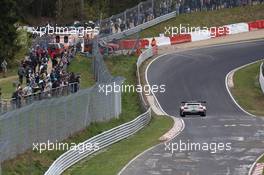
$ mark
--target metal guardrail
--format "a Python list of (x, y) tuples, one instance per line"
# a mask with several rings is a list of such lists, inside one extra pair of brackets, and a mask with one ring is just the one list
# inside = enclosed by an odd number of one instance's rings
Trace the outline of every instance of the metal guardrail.
[(95, 136), (76, 146), (78, 147), (80, 145), (85, 145), (84, 146), (94, 144), (98, 145), (98, 149), (86, 150), (84, 152), (80, 153), (78, 149), (74, 149), (68, 151), (63, 154), (57, 159), (54, 162), (49, 168), (46, 172), (45, 175), (58, 175), (62, 173), (71, 166), (90, 155), (106, 147), (115, 143), (132, 135), (141, 129), (148, 124), (151, 119), (151, 111), (149, 108), (147, 111), (139, 116), (135, 119), (129, 122), (116, 127), (112, 129)]
[(155, 25), (172, 18), (176, 16), (176, 12), (175, 11), (170, 13), (156, 18), (145, 23), (139, 25), (135, 27), (124, 31), (119, 33), (114, 34), (104, 37), (100, 38), (103, 40), (107, 42), (109, 42), (115, 39), (120, 39), (127, 36), (137, 33), (145, 29)]
[(264, 94), (264, 66), (263, 61), (260, 66), (259, 75), (259, 81), (261, 88), (261, 89)]
[[(155, 50), (158, 48), (156, 47), (151, 47), (147, 49), (148, 50), (143, 51), (141, 55), (139, 56), (136, 64), (137, 66), (137, 70), (138, 84), (140, 85), (142, 84), (140, 74), (140, 67), (144, 61), (145, 61), (151, 57), (154, 56), (155, 52)], [(142, 90), (140, 93), (140, 97), (143, 103), (144, 108), (147, 108), (149, 106), (146, 101), (143, 95), (143, 94)]]

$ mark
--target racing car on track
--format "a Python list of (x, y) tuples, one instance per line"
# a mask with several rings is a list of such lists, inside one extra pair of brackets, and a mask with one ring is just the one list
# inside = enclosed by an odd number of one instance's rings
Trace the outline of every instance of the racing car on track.
[(181, 102), (180, 109), (180, 115), (181, 117), (185, 117), (185, 115), (195, 115), (206, 116), (206, 109), (207, 111), (205, 104), (207, 102), (203, 101), (189, 101), (185, 102)]

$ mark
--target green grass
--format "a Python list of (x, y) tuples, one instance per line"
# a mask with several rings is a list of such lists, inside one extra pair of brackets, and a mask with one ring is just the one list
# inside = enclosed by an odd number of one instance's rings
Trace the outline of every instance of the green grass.
[(181, 23), (183, 25), (181, 26), (192, 27), (209, 27), (220, 26), (228, 24), (236, 23), (241, 22), (247, 22), (256, 20), (260, 19), (264, 19), (264, 4), (260, 5), (259, 5), (240, 7), (227, 9), (223, 9), (216, 11), (205, 12), (205, 11), (201, 12), (197, 12), (189, 14), (182, 14), (171, 19), (161, 23), (142, 31), (140, 35), (142, 36), (140, 37), (150, 37), (157, 36), (161, 33), (165, 33), (165, 26), (168, 27), (179, 27)]
[(158, 144), (158, 138), (171, 127), (173, 122), (167, 117), (159, 116), (154, 116), (152, 120), (148, 127), (146, 127), (135, 135), (128, 138), (114, 145), (109, 148), (104, 150), (95, 156), (89, 157), (77, 164), (72, 167), (63, 174), (67, 175), (88, 175), (86, 174), (93, 175), (115, 175), (133, 158), (140, 153), (154, 145)]
[(261, 90), (260, 85), (258, 81), (260, 62), (253, 64), (239, 70), (235, 72), (234, 77), (234, 88), (230, 89), (234, 97), (239, 104), (243, 108), (247, 111), (255, 115), (260, 116), (264, 116), (264, 95)]
[(261, 160), (260, 158), (258, 162), (260, 163), (264, 163), (264, 155), (262, 158), (261, 156)]
[(2, 94), (2, 98), (6, 99), (10, 99), (12, 95), (13, 92), (15, 91), (16, 87), (14, 87), (13, 82), (17, 81), (19, 79), (16, 77), (9, 77), (9, 78), (4, 80), (0, 80), (0, 86)]
[(80, 87), (83, 89), (89, 87), (90, 87), (94, 84), (95, 84), (94, 78), (92, 74), (91, 66), (92, 62), (91, 58), (87, 58), (84, 56), (79, 54), (78, 53), (74, 59), (73, 59), (68, 68), (68, 71), (71, 72), (77, 73), (81, 75), (81, 80)]

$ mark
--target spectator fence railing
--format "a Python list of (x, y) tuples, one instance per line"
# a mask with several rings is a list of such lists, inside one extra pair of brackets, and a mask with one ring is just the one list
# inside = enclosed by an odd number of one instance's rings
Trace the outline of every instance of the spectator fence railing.
[(33, 103), (40, 100), (47, 99), (55, 97), (59, 97), (69, 95), (69, 94), (77, 92), (79, 89), (79, 83), (77, 82), (73, 83), (69, 83), (71, 84), (61, 86), (56, 88), (52, 88), (51, 90), (45, 90), (41, 92), (31, 93), (33, 94), (27, 95), (23, 95), (19, 98), (4, 99), (0, 99), (0, 114), (20, 108)]

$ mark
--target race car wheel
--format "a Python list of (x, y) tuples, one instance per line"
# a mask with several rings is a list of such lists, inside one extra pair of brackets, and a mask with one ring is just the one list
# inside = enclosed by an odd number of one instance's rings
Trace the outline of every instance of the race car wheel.
[(206, 112), (204, 112), (200, 115), (203, 116), (205, 117), (206, 116)]
[(180, 112), (180, 116), (183, 117), (185, 117), (185, 114), (182, 112)]

